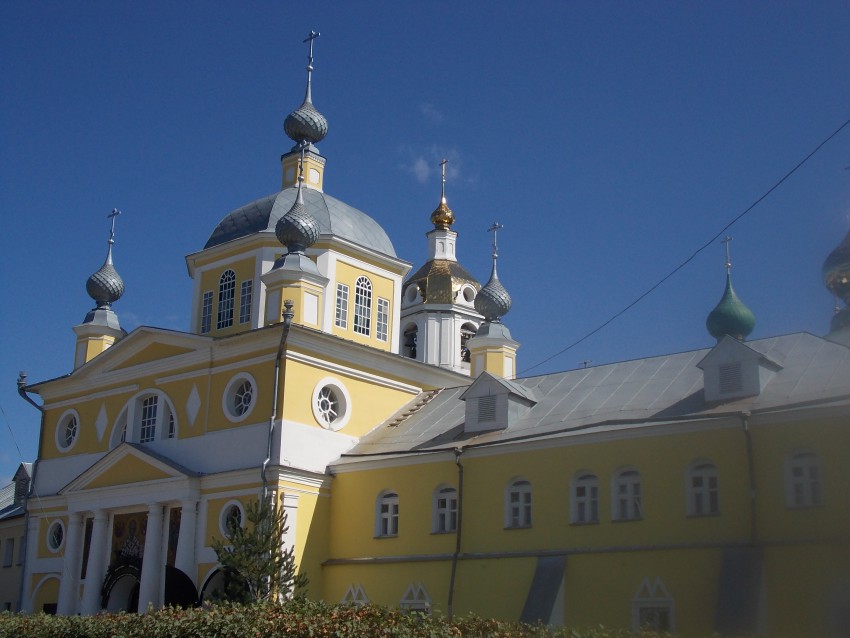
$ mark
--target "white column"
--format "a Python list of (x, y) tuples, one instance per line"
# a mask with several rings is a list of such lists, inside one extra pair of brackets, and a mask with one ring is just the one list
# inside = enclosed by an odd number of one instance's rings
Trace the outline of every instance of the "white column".
[(82, 608), (82, 615), (92, 615), (101, 610), (101, 591), (103, 584), (107, 559), (108, 545), (109, 516), (103, 509), (94, 511), (94, 516), (91, 541), (87, 566)]
[(184, 572), (195, 583), (197, 576), (197, 568), (195, 560), (195, 544), (197, 513), (197, 500), (183, 500), (181, 506), (180, 525), (176, 552), (175, 567)]
[(37, 554), (39, 534), (42, 518), (34, 516), (29, 516), (27, 522), (26, 554), (24, 562), (23, 587), (23, 594), (21, 602), (21, 610), (26, 613), (30, 613), (40, 611), (33, 608), (33, 592), (30, 588), (31, 578), (32, 573)]
[(77, 603), (79, 595), (79, 580), (81, 567), (82, 547), (82, 516), (79, 512), (69, 513), (65, 540), (63, 564), (58, 597), (57, 615), (74, 615), (77, 611)]
[(160, 606), (160, 585), (162, 566), (162, 538), (164, 506), (160, 503), (155, 503), (149, 505), (140, 583), (138, 613), (145, 613), (151, 603), (155, 608)]

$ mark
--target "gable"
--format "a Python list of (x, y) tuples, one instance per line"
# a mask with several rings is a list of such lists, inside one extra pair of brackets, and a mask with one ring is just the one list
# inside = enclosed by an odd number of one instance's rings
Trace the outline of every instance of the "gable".
[(152, 343), (126, 359), (112, 369), (119, 370), (129, 368), (138, 365), (168, 358), (194, 352), (194, 348), (162, 343)]
[(189, 474), (187, 470), (156, 456), (133, 444), (123, 443), (108, 453), (58, 492), (62, 494), (70, 494), (90, 490), (121, 486), (161, 480), (187, 478)]

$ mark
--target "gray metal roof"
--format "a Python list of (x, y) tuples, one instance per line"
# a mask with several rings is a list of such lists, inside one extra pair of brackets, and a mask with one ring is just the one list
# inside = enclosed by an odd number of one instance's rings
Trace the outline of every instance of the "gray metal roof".
[[(321, 235), (333, 235), (390, 256), (397, 256), (388, 235), (379, 224), (365, 213), (329, 195), (311, 188), (304, 188), (303, 196), (306, 209), (317, 220)], [(214, 230), (204, 248), (209, 248), (239, 238), (260, 232), (274, 233), (277, 221), (290, 210), (295, 200), (297, 187), (289, 187), (279, 192), (249, 203), (225, 216)]]
[(566, 434), (584, 432), (591, 428), (614, 429), (632, 424), (707, 416), (742, 410), (753, 412), (812, 402), (841, 402), (850, 404), (850, 349), (804, 332), (745, 343), (750, 347), (781, 367), (769, 380), (759, 395), (721, 403), (707, 403), (703, 397), (703, 371), (696, 366), (712, 349), (707, 349), (622, 362), (511, 381), (538, 402), (505, 430), (477, 433), (464, 433), (465, 403), (460, 398), (469, 386), (443, 389), (419, 410), (402, 420), (396, 415), (364, 437), (338, 464), (353, 461), (351, 457), (449, 449), (461, 445), (505, 442), (560, 433)]

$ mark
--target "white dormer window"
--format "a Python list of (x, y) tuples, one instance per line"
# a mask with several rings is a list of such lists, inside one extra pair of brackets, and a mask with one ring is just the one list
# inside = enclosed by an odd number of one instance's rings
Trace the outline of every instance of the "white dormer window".
[(514, 382), (494, 377), (491, 373), (483, 372), (464, 392), (460, 398), (466, 403), (464, 430), (468, 432), (480, 432), (504, 429), (510, 426), (511, 422), (523, 417), (536, 403), (531, 392)]
[(751, 346), (726, 335), (697, 365), (703, 371), (704, 383), (704, 397), (707, 402), (727, 401), (759, 395), (776, 372), (781, 370), (781, 366)]

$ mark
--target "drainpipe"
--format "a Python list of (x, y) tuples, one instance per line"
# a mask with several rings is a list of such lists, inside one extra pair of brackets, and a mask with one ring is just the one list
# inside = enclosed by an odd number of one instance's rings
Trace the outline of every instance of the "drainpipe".
[(292, 310), (294, 304), (292, 300), (285, 300), (284, 305), (285, 309), (283, 313), (283, 327), (275, 362), (272, 407), (271, 415), (269, 421), (267, 445), (267, 454), (266, 458), (263, 462), (261, 470), (261, 476), (263, 484), (263, 497), (264, 501), (268, 501), (269, 492), (268, 487), (267, 468), (271, 460), (273, 440), (279, 393), (279, 383), (281, 363), (294, 314)]
[[(24, 525), (24, 541), (25, 547), (18, 550), (25, 550), (24, 559), (22, 567), (23, 573), (20, 584), (19, 591), (19, 611), (23, 610), (25, 600), (27, 576), (27, 565), (26, 555), (30, 549), (26, 547), (27, 539), (29, 539), (29, 521), (30, 517), (28, 503), (30, 495), (35, 491), (35, 479), (38, 462), (38, 455), (34, 461), (30, 478), (29, 488), (24, 506), (24, 512), (25, 516)], [(27, 376), (26, 372), (21, 371), (17, 380), (18, 394), (40, 412), (40, 437), (43, 433), (44, 429), (45, 412), (44, 408), (32, 399), (28, 394), (26, 382)]]
[(452, 557), (451, 571), (447, 607), (447, 612), (448, 620), (452, 621), (453, 613), (454, 589), (457, 569), (458, 559), (461, 550), (462, 534), (463, 492), (463, 475), (464, 469), (461, 461), (461, 457), (464, 451), (464, 448), (454, 448), (455, 460), (458, 470), (458, 488), (457, 511), (456, 542), (455, 550)]
[(752, 437), (749, 425), (749, 412), (741, 412), (739, 415), (741, 419), (743, 430), (745, 436), (750, 494), (750, 543), (754, 545), (757, 537), (756, 518), (756, 485), (754, 463), (754, 457)]

